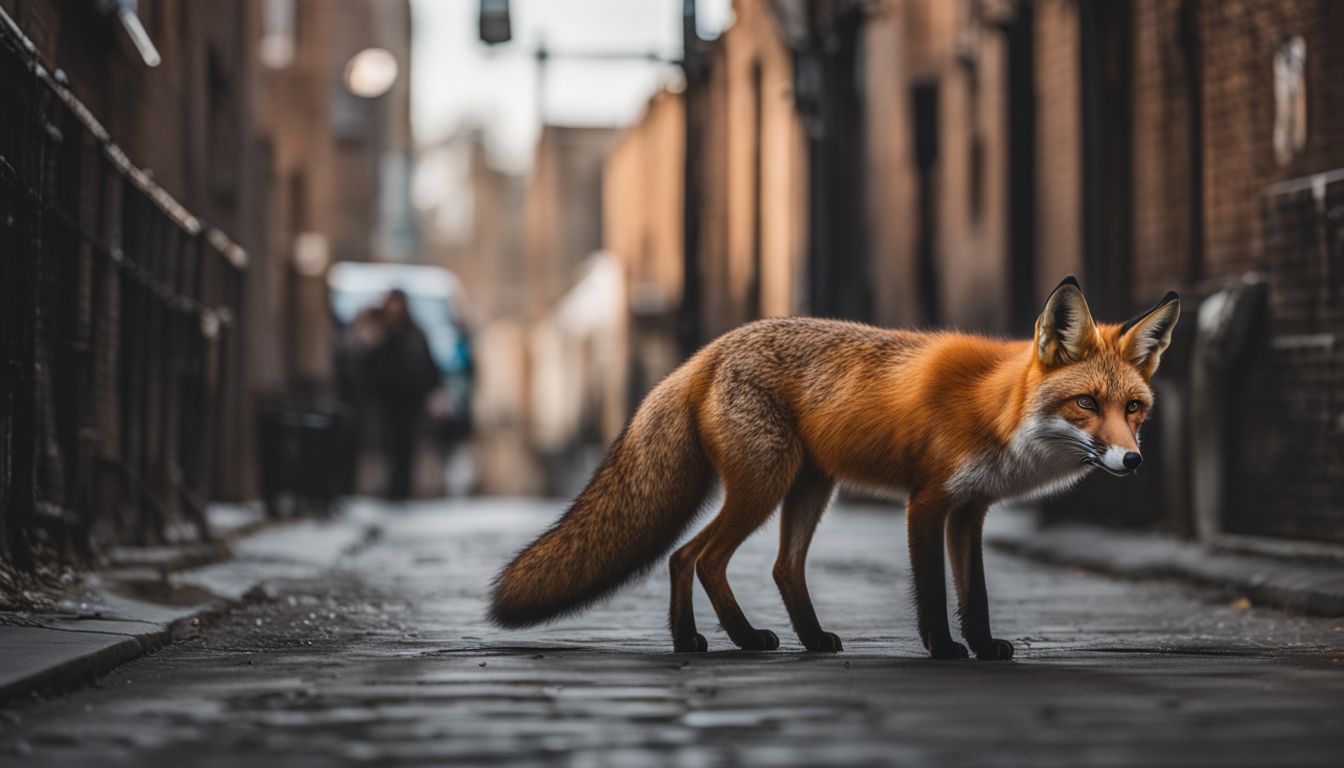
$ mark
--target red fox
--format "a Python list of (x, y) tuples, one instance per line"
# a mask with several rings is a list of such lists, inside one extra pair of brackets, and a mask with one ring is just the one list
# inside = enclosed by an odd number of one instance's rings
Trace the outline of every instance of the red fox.
[(968, 648), (953, 640), (947, 622), (943, 545), (951, 557), (962, 635), (978, 659), (1010, 659), (1014, 646), (991, 635), (981, 544), (983, 518), (992, 502), (1062, 490), (1096, 467), (1115, 475), (1132, 474), (1142, 462), (1137, 435), (1154, 402), (1149, 384), (1179, 318), (1179, 298), (1170, 292), (1153, 309), (1121, 325), (1097, 325), (1076, 280), (1069, 276), (1051, 293), (1036, 323), (1034, 340), (1006, 341), (958, 333), (887, 330), (844, 321), (797, 318), (767, 319), (743, 325), (706, 346), (652, 390), (565, 514), (509, 563), (495, 580), (491, 619), (509, 629), (533, 625), (578, 611), (651, 567), (665, 555), (705, 505), (717, 476), (723, 487), (724, 503), (716, 518), (670, 556), (670, 629), (677, 652), (707, 651), (707, 640), (697, 632), (692, 607), (693, 579), (697, 574), (729, 638), (743, 650), (774, 650), (780, 643), (773, 631), (752, 627), (725, 579), (728, 562), (741, 543), (782, 507), (780, 548), (772, 572), (797, 635), (808, 651), (840, 652), (843, 643), (820, 625), (805, 583), (805, 561), (813, 533), (838, 481), (903, 491), (920, 639), (935, 659), (968, 658)]

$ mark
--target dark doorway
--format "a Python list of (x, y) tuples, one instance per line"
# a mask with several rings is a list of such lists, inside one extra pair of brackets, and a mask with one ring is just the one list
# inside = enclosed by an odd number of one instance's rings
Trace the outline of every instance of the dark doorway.
[(1037, 295), (1036, 280), (1036, 114), (1033, 15), (1031, 2), (1018, 4), (1017, 13), (1004, 26), (1008, 98), (1006, 114), (1008, 143), (1007, 202), (1006, 210), (1008, 238), (1009, 304), (1011, 316), (1011, 331), (1015, 334), (1030, 335), (1043, 297)]
[(1115, 320), (1133, 310), (1130, 279), (1132, 251), (1132, 9), (1130, 4), (1096, 0), (1083, 0), (1079, 3), (1083, 153), (1083, 222), (1084, 272), (1089, 301), (1096, 316)]
[(911, 89), (911, 105), (913, 148), (918, 174), (918, 237), (916, 259), (916, 282), (921, 309), (921, 322), (936, 326), (940, 321), (940, 309), (936, 260), (937, 190), (935, 175), (937, 171), (939, 124), (938, 116), (939, 102), (939, 90), (936, 82), (928, 81), (914, 84)]
[(806, 50), (796, 59), (795, 96), (809, 123), (809, 228), (811, 311), (814, 315), (863, 320), (871, 319), (871, 290), (867, 260), (867, 208), (864, 181), (867, 171), (864, 124), (865, 115), (860, 74), (864, 59), (862, 49), (864, 12), (858, 3), (836, 15), (824, 4), (812, 4), (814, 34)]

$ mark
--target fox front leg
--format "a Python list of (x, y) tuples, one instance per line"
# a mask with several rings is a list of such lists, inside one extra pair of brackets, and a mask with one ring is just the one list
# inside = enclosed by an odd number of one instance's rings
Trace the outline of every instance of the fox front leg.
[(940, 499), (926, 500), (915, 495), (907, 503), (907, 530), (920, 638), (933, 659), (964, 659), (970, 657), (967, 648), (953, 640), (948, 625), (944, 568), (944, 532), (948, 510), (946, 502)]
[(963, 636), (979, 660), (1007, 660), (1013, 657), (1013, 645), (1007, 641), (993, 638), (990, 629), (988, 602), (982, 555), (982, 540), (983, 522), (988, 507), (984, 505), (973, 505), (954, 510), (949, 516), (947, 525), (948, 547), (958, 599), (958, 610)]

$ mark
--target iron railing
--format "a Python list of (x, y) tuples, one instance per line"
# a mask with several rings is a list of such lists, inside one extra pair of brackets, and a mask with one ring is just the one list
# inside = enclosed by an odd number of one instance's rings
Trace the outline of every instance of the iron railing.
[(203, 506), (212, 489), (213, 448), (234, 414), (241, 352), (238, 326), (246, 272), (246, 254), (223, 234), (200, 221), (129, 162), (97, 120), (39, 62), (23, 36), (0, 11), (0, 534), (0, 560), (28, 570), (43, 556), (79, 560), (109, 542), (147, 543), (189, 536), (209, 537)]

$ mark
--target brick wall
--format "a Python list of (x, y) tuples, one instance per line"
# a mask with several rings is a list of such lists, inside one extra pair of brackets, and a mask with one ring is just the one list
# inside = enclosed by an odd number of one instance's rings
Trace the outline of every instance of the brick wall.
[(651, 99), (644, 116), (621, 135), (605, 160), (603, 176), (603, 247), (620, 259), (629, 281), (631, 301), (654, 311), (669, 312), (680, 299), (682, 284), (683, 241), (684, 113), (681, 95), (662, 90)]
[(1344, 543), (1344, 343), (1344, 214), (1344, 178), (1326, 185), (1290, 184), (1266, 196), (1259, 223), (1263, 256), (1262, 269), (1268, 278), (1267, 333), (1258, 338), (1234, 383), (1232, 467), (1222, 528), (1225, 532)]
[[(940, 281), (941, 323), (971, 330), (996, 331), (1008, 325), (1006, 188), (1007, 143), (1004, 108), (1004, 44), (1001, 36), (985, 30), (962, 40), (958, 59), (947, 58), (942, 67), (940, 106), (940, 142), (938, 164), (937, 238)], [(979, 29), (971, 18), (962, 18), (959, 29)]]
[[(1238, 381), (1232, 473), (1224, 526), (1228, 532), (1344, 543), (1344, 473), (1344, 402), (1339, 394), (1344, 390), (1344, 314), (1340, 310), (1344, 281), (1344, 229), (1344, 184), (1311, 182), (1307, 176), (1344, 168), (1344, 56), (1337, 43), (1344, 34), (1344, 6), (1329, 1), (1276, 3), (1232, 2), (1204, 4), (1199, 26), (1204, 49), (1206, 168), (1207, 275), (1213, 277), (1256, 268), (1269, 278), (1265, 329)], [(1296, 35), (1306, 42), (1307, 133), (1305, 146), (1285, 163), (1276, 158), (1273, 143), (1275, 111), (1272, 59), (1276, 48)]]
[(713, 267), (726, 282), (720, 304), (710, 310), (720, 315), (712, 325), (729, 327), (761, 316), (790, 314), (805, 311), (805, 301), (799, 290), (806, 249), (806, 165), (801, 124), (793, 102), (793, 60), (764, 1), (742, 0), (735, 4), (736, 23), (722, 35), (719, 54), (711, 62), (723, 90), (722, 113), (710, 119), (723, 121), (719, 137), (726, 145), (713, 149), (713, 164), (706, 166), (707, 174), (723, 176), (725, 263)]
[(698, 94), (700, 151), (700, 242), (702, 335), (706, 340), (759, 316), (806, 313), (807, 172), (803, 128), (793, 100), (793, 59), (764, 0), (738, 0), (734, 25), (707, 49), (705, 81)]
[[(1344, 5), (1326, 0), (1291, 0), (1273, 3), (1231, 0), (1201, 3), (1199, 27), (1203, 50), (1206, 227), (1207, 231), (1205, 263), (1209, 275), (1234, 273), (1254, 268), (1261, 248), (1261, 198), (1268, 183), (1344, 165), (1344, 84), (1341, 80), (1339, 37), (1344, 30)], [(1308, 123), (1306, 148), (1286, 165), (1279, 165), (1273, 152), (1274, 101), (1272, 59), (1276, 47), (1296, 34), (1307, 41)]]
[[(120, 24), (97, 13), (93, 2), (54, 3), (43, 0), (4, 0), (0, 3), (35, 45), (42, 61), (50, 68), (64, 71), (71, 89), (105, 127), (132, 162), (153, 172), (155, 181), (196, 214), (232, 233), (251, 251), (241, 200), (252, 180), (238, 172), (245, 167), (247, 146), (235, 137), (247, 135), (250, 118), (247, 70), (251, 50), (247, 36), (250, 8), (248, 3), (201, 3), (199, 7), (165, 0), (143, 0), (139, 14), (161, 55), (162, 63), (152, 70), (144, 64)], [(211, 169), (233, 172), (210, 178)], [(212, 136), (222, 143), (209, 145)]]
[[(55, 3), (38, 0), (4, 0), (0, 4), (34, 44), (39, 60), (51, 71), (61, 70), (73, 94), (82, 101), (134, 164), (145, 169), (159, 185), (196, 216), (227, 233), (245, 249), (254, 263), (261, 255), (260, 228), (249, 202), (260, 194), (264, 181), (252, 146), (249, 65), (252, 49), (248, 32), (252, 5), (245, 3), (203, 3), (198, 6), (159, 0), (141, 2), (140, 15), (163, 60), (157, 68), (147, 68), (119, 23), (96, 12), (94, 2)], [(223, 385), (229, 417), (220, 429), (215, 491), (224, 496), (238, 496), (248, 491), (250, 463), (238, 459), (251, 445), (246, 417), (247, 380), (239, 364)]]
[(528, 317), (535, 319), (550, 311), (556, 302), (578, 280), (580, 264), (602, 246), (602, 176), (604, 159), (617, 134), (613, 129), (548, 125), (543, 128), (527, 184), (526, 209), (526, 250), (529, 269), (528, 281), (530, 288)]
[(1182, 0), (1141, 0), (1134, 5), (1133, 146), (1133, 299), (1144, 304), (1187, 280), (1192, 244), (1191, 209), (1192, 193), (1190, 153), (1191, 115), (1189, 96), (1193, 85), (1182, 27)]
[(905, 4), (888, 1), (866, 26), (866, 70), (885, 74), (866, 79), (867, 154), (870, 171), (866, 178), (868, 207), (868, 242), (871, 258), (874, 322), (888, 326), (914, 325), (920, 321), (920, 302), (916, 287), (917, 185), (911, 145), (909, 103), (909, 71), (904, 48), (907, 32)]
[[(295, 62), (277, 71), (263, 67), (256, 52), (263, 25), (263, 0), (188, 2), (184, 0), (139, 0), (139, 16), (163, 59), (157, 68), (146, 67), (119, 23), (98, 13), (93, 0), (0, 0), (2, 7), (34, 43), (46, 67), (63, 72), (71, 88), (129, 157), (192, 213), (229, 234), (250, 254), (245, 340), (246, 377), (230, 384), (245, 416), (231, 420), (222, 472), (231, 496), (250, 492), (252, 461), (235, 459), (237, 452), (251, 450), (252, 397), (306, 380), (320, 381), (329, 369), (330, 342), (325, 289), (320, 276), (296, 280), (291, 262), (296, 234), (310, 230), (326, 235), (335, 258), (368, 258), (375, 255), (373, 234), (378, 230), (380, 171), (385, 149), (406, 150), (409, 140), (409, 3), (405, 0), (365, 0), (335, 4), (324, 0), (298, 0)], [(364, 105), (376, 129), (357, 139), (334, 136), (332, 99), (350, 54), (375, 42), (395, 51), (403, 65), (403, 75), (389, 95)]]
[(627, 415), (642, 397), (680, 362), (675, 323), (683, 286), (685, 114), (682, 94), (663, 90), (652, 98), (643, 117), (623, 133), (605, 161), (603, 184), (603, 247), (617, 258), (624, 268), (629, 306), (628, 356), (630, 361), (629, 402), (623, 404)]
[(1072, 0), (1042, 0), (1035, 5), (1038, 173), (1037, 178), (1037, 293), (1044, 298), (1066, 274), (1080, 274), (1082, 270), (1081, 193), (1081, 113), (1079, 67), (1079, 25), (1077, 4)]

